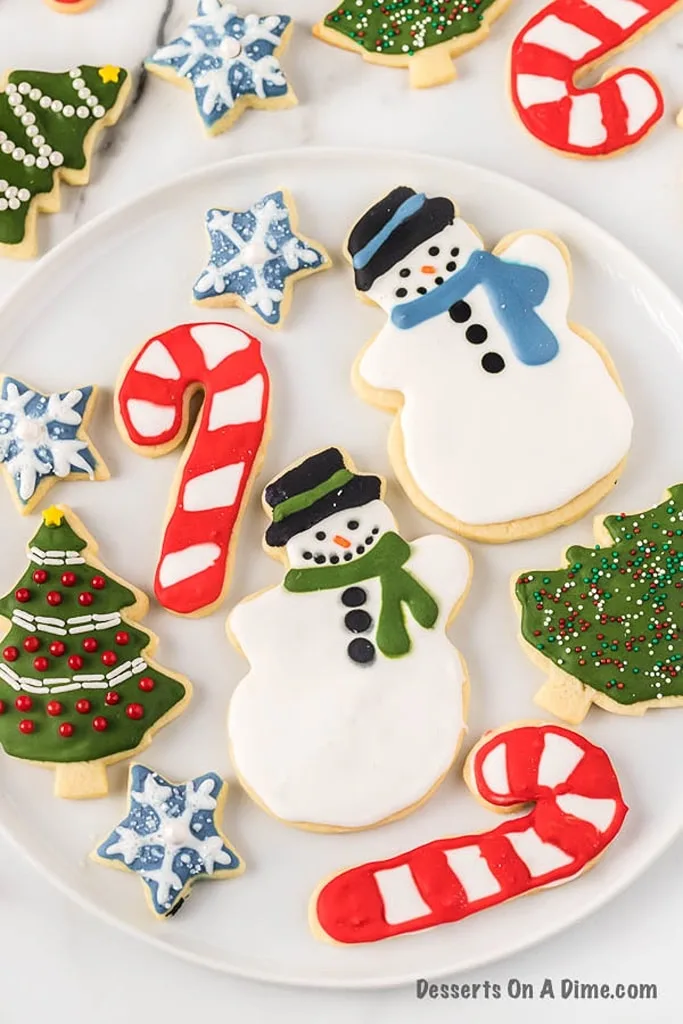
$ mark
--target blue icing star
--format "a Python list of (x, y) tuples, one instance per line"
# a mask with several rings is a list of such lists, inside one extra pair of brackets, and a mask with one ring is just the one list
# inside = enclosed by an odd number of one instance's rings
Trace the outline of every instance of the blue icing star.
[(219, 797), (226, 784), (216, 773), (208, 773), (181, 784), (175, 784), (141, 764), (134, 764), (130, 770), (129, 807), (127, 815), (96, 850), (95, 857), (106, 862), (117, 862), (140, 876), (147, 887), (153, 910), (158, 916), (169, 916), (179, 907), (189, 886), (199, 878), (242, 873), (244, 864), (218, 829), (215, 819), (221, 803)]
[(211, 129), (232, 111), (240, 99), (251, 97), (257, 100), (276, 100), (288, 95), (289, 85), (275, 54), (291, 21), (290, 17), (278, 14), (261, 17), (253, 13), (241, 18), (232, 4), (223, 4), (222, 0), (199, 0), (196, 17), (190, 21), (183, 34), (157, 50), (146, 62), (147, 67), (172, 69), (180, 78), (187, 79), (193, 87), (198, 110), (206, 127)]
[(309, 273), (330, 265), (326, 253), (293, 231), (286, 199), (281, 190), (266, 195), (245, 211), (210, 209), (206, 215), (206, 224), (210, 239), (211, 253), (208, 264), (197, 279), (193, 291), (195, 300), (199, 302), (233, 294), (269, 325), (279, 324), (287, 279), (304, 271)]
[(89, 447), (89, 440), (82, 432), (83, 421), (89, 403), (94, 398), (93, 387), (89, 386), (62, 393), (43, 394), (30, 388), (20, 380), (4, 375), (0, 387), (0, 461), (13, 481), (19, 499), (24, 506), (31, 500), (41, 480), (48, 477), (62, 478), (74, 473), (86, 474), (93, 478), (98, 467), (98, 460), (95, 451)]

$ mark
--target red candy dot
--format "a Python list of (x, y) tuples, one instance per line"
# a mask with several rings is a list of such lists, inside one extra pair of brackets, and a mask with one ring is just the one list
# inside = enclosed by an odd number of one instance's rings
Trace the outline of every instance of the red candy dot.
[(46, 706), (46, 710), (49, 715), (54, 716), (58, 716), (62, 714), (63, 710), (63, 705), (59, 701), (51, 700)]
[(78, 601), (80, 605), (85, 606), (90, 606), (93, 602), (94, 598), (93, 594), (88, 591), (80, 593), (78, 597)]
[(154, 689), (155, 683), (154, 679), (145, 676), (140, 679), (138, 683), (139, 689), (145, 692), (149, 692)]
[(68, 738), (72, 736), (74, 732), (74, 726), (68, 722), (64, 722), (60, 724), (58, 729), (59, 735), (65, 738)]
[(40, 648), (41, 644), (40, 639), (36, 637), (30, 636), (25, 639), (23, 643), (24, 650), (30, 653), (34, 653)]
[(116, 691), (111, 691), (106, 694), (105, 699), (105, 704), (109, 706), (117, 705), (120, 701), (120, 696)]
[(0, 701), (0, 715), (4, 714), (7, 708), (7, 706), (5, 702), (1, 700)]
[(128, 645), (130, 638), (129, 633), (124, 631), (116, 632), (115, 638), (115, 642), (120, 645)]
[(65, 644), (61, 641), (53, 641), (49, 646), (49, 650), (51, 654), (58, 657), (63, 655), (66, 650)]
[(24, 712), (31, 711), (33, 704), (31, 697), (26, 695), (22, 695), (17, 697), (15, 701), (15, 706), (17, 710)]
[(126, 714), (130, 719), (137, 720), (142, 719), (144, 712), (143, 706), (137, 703), (132, 703), (126, 706)]
[(16, 646), (9, 646), (4, 649), (3, 654), (3, 658), (7, 661), (11, 662), (17, 660), (20, 652)]
[(95, 589), (99, 590), (104, 588), (106, 585), (106, 581), (104, 577), (98, 575), (91, 579), (91, 586)]
[(31, 597), (31, 593), (29, 589), (24, 587), (18, 588), (15, 592), (15, 599), (21, 603), (25, 603), (29, 601)]
[(47, 603), (52, 606), (59, 606), (62, 602), (62, 594), (58, 591), (50, 591), (46, 596)]
[(70, 655), (67, 662), (69, 667), (74, 670), (80, 670), (83, 666), (83, 659), (79, 654)]
[(88, 700), (83, 698), (78, 700), (75, 704), (75, 710), (80, 714), (86, 714), (90, 712), (91, 708), (91, 702)]
[(105, 731), (108, 727), (108, 721), (104, 716), (99, 716), (94, 718), (92, 724), (94, 729), (99, 732)]
[(33, 572), (32, 577), (33, 581), (38, 584), (44, 584), (48, 579), (48, 573), (43, 569), (38, 569)]
[(116, 664), (118, 660), (117, 654), (113, 651), (108, 650), (101, 653), (101, 660), (104, 665), (110, 667)]
[(83, 649), (88, 653), (92, 653), (97, 651), (98, 647), (98, 641), (94, 637), (90, 637), (83, 640), (82, 645)]
[(34, 667), (37, 671), (42, 672), (46, 671), (49, 667), (49, 659), (43, 656), (39, 656), (34, 659), (33, 663)]
[(25, 719), (20, 722), (18, 727), (20, 732), (23, 734), (30, 734), (34, 732), (35, 726), (34, 722), (27, 719)]
[(61, 582), (64, 586), (69, 587), (74, 586), (77, 581), (76, 575), (72, 572), (64, 572), (61, 577)]

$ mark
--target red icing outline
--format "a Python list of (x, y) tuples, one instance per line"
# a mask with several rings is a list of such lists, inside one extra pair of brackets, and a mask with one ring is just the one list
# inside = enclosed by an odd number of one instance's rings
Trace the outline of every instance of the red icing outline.
[[(361, 865), (338, 874), (323, 885), (314, 898), (314, 915), (325, 934), (338, 943), (370, 942), (414, 932), (455, 921), (528, 892), (573, 877), (604, 851), (620, 830), (627, 811), (613, 766), (605, 752), (574, 731), (555, 725), (512, 726), (479, 743), (470, 762), (471, 778), (465, 778), (473, 795), (495, 807), (511, 809), (532, 801), (536, 805), (526, 814), (483, 833), (440, 839), (389, 859)], [(380, 891), (374, 872), (408, 865), (417, 890), (431, 912), (398, 924), (388, 924)], [(469, 901), (464, 888), (443, 852), (476, 845), (502, 890), (494, 895)], [(553, 787), (538, 785), (537, 774), (545, 739), (549, 732), (565, 738), (584, 750), (584, 756), (565, 780)], [(569, 865), (533, 877), (507, 837), (532, 827), (541, 839), (556, 846), (573, 859)], [(590, 823), (560, 810), (555, 797), (569, 793), (615, 801), (615, 814), (604, 833)], [(506, 762), (510, 793), (504, 796), (492, 792), (483, 778), (482, 765), (488, 754), (502, 744), (507, 745)]]
[[(610, 72), (592, 88), (578, 89), (573, 82), (583, 69), (602, 62), (614, 51), (621, 48), (638, 34), (654, 27), (657, 21), (677, 6), (680, 0), (636, 0), (648, 12), (627, 28), (622, 28), (583, 0), (553, 0), (526, 23), (512, 44), (510, 68), (510, 88), (513, 105), (522, 123), (533, 136), (550, 147), (566, 154), (580, 156), (605, 156), (613, 154), (640, 141), (663, 116), (664, 104), (662, 93), (656, 81), (648, 72), (635, 68), (621, 68), (614, 73)], [(599, 39), (601, 43), (582, 58), (575, 60), (539, 45), (524, 42), (527, 32), (551, 14)], [(568, 137), (572, 97), (594, 95), (599, 97), (606, 139), (595, 147), (571, 144)], [(625, 76), (637, 76), (649, 85), (656, 97), (655, 111), (639, 129), (629, 134), (627, 123), (627, 109), (617, 84)], [(517, 88), (517, 76), (521, 74), (545, 76), (558, 79), (566, 86), (568, 95), (557, 100), (524, 108), (521, 104)]]

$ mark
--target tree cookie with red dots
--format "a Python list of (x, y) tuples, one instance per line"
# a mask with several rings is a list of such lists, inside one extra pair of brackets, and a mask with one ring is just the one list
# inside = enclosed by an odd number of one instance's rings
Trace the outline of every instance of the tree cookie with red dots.
[(0, 743), (7, 754), (55, 770), (55, 795), (67, 798), (87, 798), (107, 795), (107, 766), (145, 749), (156, 731), (183, 711), (191, 696), (191, 685), (186, 678), (161, 668), (151, 658), (158, 639), (136, 623), (148, 612), (148, 597), (110, 572), (96, 559), (97, 545), (72, 511), (64, 506), (52, 506), (43, 512), (43, 522), (28, 546), (29, 565), (15, 587), (0, 599), (0, 616), (9, 623), (0, 660)]
[(559, 569), (526, 571), (514, 581), (514, 597), (521, 611), (521, 633), (524, 649), (549, 677), (535, 696), (536, 703), (569, 723), (581, 723), (592, 703), (618, 714), (643, 715), (648, 708), (677, 706), (683, 702), (683, 641), (681, 612), (683, 604), (683, 484), (672, 486), (661, 503), (645, 512), (598, 517), (595, 522), (596, 547), (571, 546), (565, 553), (566, 566)]

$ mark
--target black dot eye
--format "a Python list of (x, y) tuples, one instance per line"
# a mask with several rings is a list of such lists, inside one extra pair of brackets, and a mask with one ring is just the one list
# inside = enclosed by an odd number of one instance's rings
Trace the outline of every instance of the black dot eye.
[(395, 293), (396, 297), (400, 298), (404, 298), (407, 294), (407, 289), (402, 287), (399, 287), (401, 288), (396, 289)]
[(453, 247), (450, 251), (450, 255), (453, 257), (457, 257), (458, 256), (460, 251), (458, 247)]
[(304, 560), (309, 560), (312, 558), (312, 554), (310, 551), (307, 550), (302, 552)]
[(471, 317), (471, 308), (467, 302), (460, 300), (450, 307), (449, 314), (452, 320), (457, 323), (464, 323)]
[(412, 271), (408, 268), (402, 268), (399, 273), (400, 277), (405, 278), (409, 277)]
[(453, 261), (449, 261), (446, 265), (446, 270), (449, 272), (454, 272), (457, 268), (457, 264)]
[(352, 531), (358, 529), (360, 523), (356, 520), (349, 520), (347, 523), (347, 528)]
[(417, 290), (418, 294), (423, 295), (427, 293), (427, 288), (423, 286), (421, 286), (417, 288)]
[(333, 564), (337, 564), (339, 561), (339, 557), (336, 555), (331, 555), (330, 558), (330, 563)]
[(321, 531), (318, 531), (315, 535), (316, 539), (320, 541), (325, 540), (326, 536), (325, 532)]
[(379, 528), (380, 527), (377, 526), (373, 527), (372, 532), (373, 535), (377, 535), (379, 532)]
[(504, 359), (497, 353), (493, 352), (488, 352), (483, 357), (481, 361), (481, 365), (486, 372), (494, 374), (500, 373), (505, 367)]
[(428, 251), (430, 256), (435, 256), (439, 255), (440, 250), (438, 246), (431, 246)]
[(488, 332), (484, 326), (477, 324), (473, 324), (467, 328), (465, 335), (468, 341), (473, 344), (481, 344), (487, 340)]
[(435, 285), (441, 285), (443, 282), (443, 277), (439, 276), (438, 276), (434, 278)]
[(314, 558), (315, 563), (319, 564), (323, 564), (326, 560), (325, 556), (321, 554), (317, 554)]
[(345, 561), (349, 561), (353, 558), (352, 553), (348, 552), (343, 555), (344, 562)]

